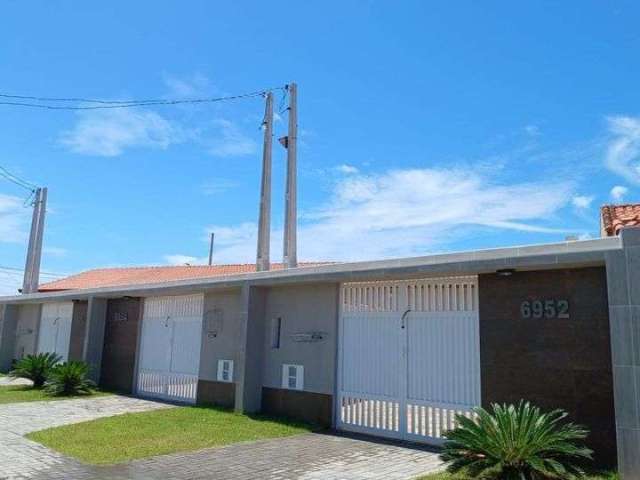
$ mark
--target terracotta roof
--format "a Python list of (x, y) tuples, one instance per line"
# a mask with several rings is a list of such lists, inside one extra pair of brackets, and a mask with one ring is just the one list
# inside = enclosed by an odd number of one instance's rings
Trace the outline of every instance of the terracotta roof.
[(603, 236), (613, 236), (618, 235), (620, 231), (623, 227), (640, 226), (640, 204), (625, 204), (623, 205), (606, 205), (601, 208), (602, 226)]
[[(160, 283), (178, 280), (194, 279), (256, 272), (255, 264), (229, 264), (225, 265), (201, 266), (160, 266), (138, 267), (107, 268), (90, 270), (41, 285), (39, 291), (44, 292), (105, 287), (121, 286), (141, 284)], [(329, 264), (330, 262), (299, 263), (299, 267), (306, 267)], [(272, 269), (278, 270), (283, 268), (283, 263), (272, 264)]]

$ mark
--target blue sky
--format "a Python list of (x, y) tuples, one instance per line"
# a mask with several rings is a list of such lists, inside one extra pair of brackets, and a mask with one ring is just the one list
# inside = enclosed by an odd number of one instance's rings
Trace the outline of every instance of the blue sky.
[[(300, 135), (299, 168), (299, 257), (304, 260), (351, 260), (416, 255), (455, 250), (558, 241), (571, 234), (585, 238), (599, 236), (598, 208), (603, 203), (640, 200), (640, 63), (639, 5), (635, 2), (412, 2), (352, 1), (330, 2), (111, 2), (6, 2), (0, 24), (0, 93), (109, 99), (186, 98), (244, 93), (296, 81), (299, 86)], [(162, 107), (76, 113), (0, 106), (0, 164), (26, 179), (50, 187), (43, 268), (45, 272), (68, 273), (101, 266), (202, 262), (207, 254), (207, 231), (217, 232), (216, 262), (254, 262), (263, 103), (259, 98), (215, 105)], [(22, 206), (25, 192), (7, 182), (0, 182), (0, 266), (23, 268), (30, 211)], [(285, 150), (275, 145), (272, 260), (280, 260)], [(20, 272), (0, 270), (0, 293), (10, 293), (20, 282)], [(278, 121), (275, 134), (284, 135), (286, 122)]]

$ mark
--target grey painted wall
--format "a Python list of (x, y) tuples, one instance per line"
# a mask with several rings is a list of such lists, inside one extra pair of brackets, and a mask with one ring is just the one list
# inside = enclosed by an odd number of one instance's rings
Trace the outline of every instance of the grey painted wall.
[(218, 360), (234, 360), (234, 364), (237, 364), (240, 341), (240, 322), (241, 300), (240, 289), (211, 293), (206, 293), (204, 301), (204, 312), (202, 342), (199, 372), (199, 378), (205, 380), (216, 381)]
[(5, 372), (10, 369), (13, 358), (15, 340), (15, 336), (19, 305), (4, 305), (0, 307), (0, 372)]
[[(263, 383), (264, 387), (282, 388), (282, 364), (300, 364), (304, 366), (304, 390), (313, 392), (333, 395), (335, 380), (336, 337), (339, 294), (338, 284), (315, 284), (269, 288), (267, 295), (265, 309), (265, 321)], [(325, 338), (319, 342), (311, 343), (295, 342), (291, 335), (313, 331), (325, 332)], [(278, 317), (282, 318), (281, 343), (278, 349), (271, 348), (271, 320)]]
[(613, 372), (619, 471), (623, 480), (640, 480), (640, 228), (622, 229), (623, 251), (607, 252), (606, 260)]
[(88, 304), (87, 320), (85, 341), (83, 353), (84, 360), (90, 365), (90, 375), (94, 381), (99, 382), (100, 378), (102, 355), (106, 322), (107, 304), (107, 299), (102, 298), (90, 297)]
[(41, 305), (37, 304), (26, 304), (19, 306), (18, 313), (18, 317), (15, 334), (14, 359), (22, 358), (23, 356), (36, 353), (38, 332), (40, 321), (41, 309)]

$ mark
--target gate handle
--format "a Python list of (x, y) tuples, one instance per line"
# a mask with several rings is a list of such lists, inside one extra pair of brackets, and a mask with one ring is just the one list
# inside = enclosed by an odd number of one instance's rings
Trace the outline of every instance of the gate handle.
[(405, 329), (405, 321), (406, 317), (411, 311), (411, 309), (409, 307), (403, 314), (401, 318), (401, 328), (404, 329)]

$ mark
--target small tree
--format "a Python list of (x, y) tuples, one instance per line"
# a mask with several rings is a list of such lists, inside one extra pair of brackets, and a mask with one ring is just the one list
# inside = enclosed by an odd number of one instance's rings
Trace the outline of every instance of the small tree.
[(562, 423), (568, 414), (560, 409), (545, 414), (527, 402), (521, 401), (517, 406), (492, 404), (491, 413), (481, 408), (475, 409), (476, 417), (471, 419), (461, 415), (456, 416), (458, 427), (446, 433), (446, 441), (440, 458), (449, 463), (448, 471), (452, 473), (463, 471), (473, 477), (497, 478), (504, 480), (572, 479), (581, 477), (585, 474), (577, 464), (581, 461), (592, 458), (592, 451), (577, 444), (588, 436), (588, 430), (572, 423)]
[(45, 385), (45, 392), (52, 395), (74, 395), (91, 394), (96, 384), (88, 378), (89, 368), (88, 363), (77, 361), (70, 361), (58, 365), (51, 371)]
[(17, 362), (14, 367), (9, 373), (9, 376), (13, 378), (23, 378), (31, 380), (34, 388), (41, 388), (46, 380), (51, 371), (60, 361), (61, 357), (54, 353), (41, 353), (33, 355), (28, 355)]

